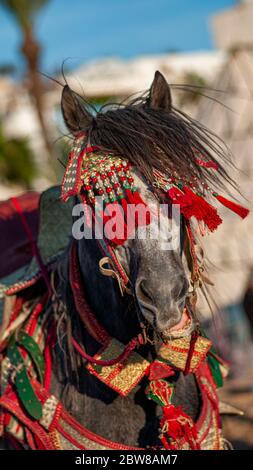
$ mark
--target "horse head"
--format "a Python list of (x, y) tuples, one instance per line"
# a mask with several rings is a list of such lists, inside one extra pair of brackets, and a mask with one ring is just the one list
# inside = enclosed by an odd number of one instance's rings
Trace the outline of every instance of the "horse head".
[[(210, 189), (208, 185), (211, 181), (218, 186), (228, 177), (221, 164), (216, 161), (213, 154), (224, 157), (220, 146), (206, 129), (172, 106), (172, 101), (170, 87), (161, 73), (156, 71), (151, 87), (145, 95), (124, 104), (109, 106), (95, 114), (91, 112), (84, 101), (66, 85), (62, 94), (62, 112), (67, 128), (77, 139), (80, 135), (86, 147), (94, 146), (105, 155), (120, 156), (132, 164), (131, 177), (138, 193), (146, 206), (154, 206), (164, 201), (164, 185), (161, 192), (161, 178), (166, 180), (170, 189), (170, 203), (179, 201), (183, 210), (181, 216), (181, 231), (185, 235), (184, 221), (190, 217), (185, 208), (189, 204), (194, 207), (193, 215), (201, 220), (200, 211), (205, 212), (204, 223), (210, 224), (210, 229), (219, 224), (221, 220), (214, 209), (201, 199), (198, 194)], [(171, 232), (167, 231), (164, 237), (152, 238), (147, 227), (138, 227), (138, 236), (127, 238), (124, 243), (114, 244), (113, 251), (116, 261), (130, 281), (131, 292), (136, 300), (137, 314), (140, 321), (152, 326), (156, 333), (164, 338), (187, 334), (193, 330), (194, 325), (192, 309), (188, 301), (189, 281), (183, 261), (183, 236), (178, 235), (178, 243), (166, 250), (163, 245), (170, 242)], [(186, 180), (191, 189), (185, 190), (184, 199), (174, 191), (174, 180), (177, 184), (176, 190), (180, 192)], [(160, 214), (161, 225), (165, 227), (169, 217), (165, 214)], [(145, 228), (146, 236), (140, 235)], [(157, 175), (163, 176), (157, 179)]]

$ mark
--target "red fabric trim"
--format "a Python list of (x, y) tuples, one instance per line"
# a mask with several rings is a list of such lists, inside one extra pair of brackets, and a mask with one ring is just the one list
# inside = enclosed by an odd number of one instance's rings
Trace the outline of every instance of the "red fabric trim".
[[(55, 416), (50, 427), (50, 431), (56, 430), (61, 433), (78, 448), (83, 449), (85, 448), (73, 438), (65, 431), (63, 431), (58, 419), (63, 420), (79, 433), (83, 436), (91, 441), (107, 447), (108, 449), (123, 450), (145, 450), (137, 447), (132, 447), (108, 440), (94, 433), (81, 425), (59, 404), (56, 409)], [(25, 425), (32, 434), (36, 442), (36, 448), (51, 450), (55, 449), (54, 444), (51, 442), (49, 434), (37, 423), (25, 416), (21, 409), (14, 392), (9, 390), (8, 397), (2, 397), (0, 400), (0, 405), (9, 412), (8, 415), (12, 414), (17, 417), (22, 425)], [(196, 423), (196, 428), (198, 432), (206, 421), (208, 408), (212, 406), (216, 419), (216, 427), (219, 423), (218, 406), (218, 400), (214, 383), (209, 369), (207, 364), (203, 364), (196, 375), (200, 388), (203, 404), (200, 416)], [(33, 385), (36, 391), (38, 397), (43, 404), (50, 395), (37, 381), (33, 380)], [(212, 390), (212, 401), (210, 401), (210, 394), (201, 381), (204, 376), (207, 380)], [(171, 447), (166, 439), (161, 439), (164, 447), (170, 449)], [(205, 439), (211, 427), (209, 427), (199, 442), (201, 448), (201, 442)], [(185, 440), (184, 438), (178, 443), (183, 445)], [(220, 449), (218, 441), (217, 443), (216, 450)], [(210, 425), (213, 425), (212, 420), (210, 418)]]
[[(213, 450), (222, 450), (220, 442), (220, 437), (218, 434), (218, 429), (221, 429), (221, 422), (219, 412), (219, 400), (216, 389), (216, 386), (209, 367), (208, 363), (202, 363), (201, 366), (196, 374), (196, 378), (201, 392), (202, 402), (202, 407), (200, 415), (197, 421), (196, 425), (198, 432), (201, 430), (202, 426), (206, 424), (208, 417), (208, 411), (211, 407), (212, 411), (212, 415), (209, 419), (209, 421), (206, 432), (205, 432), (200, 440), (200, 445), (207, 437), (209, 433), (211, 426), (215, 426), (217, 430), (217, 435), (216, 442), (214, 446)], [(202, 381), (204, 377), (207, 380), (210, 387), (210, 390)]]
[[(97, 147), (91, 146), (85, 146), (78, 155), (72, 150), (69, 155), (69, 159), (63, 178), (61, 188), (61, 197), (64, 202), (70, 197), (75, 195), (79, 192), (81, 185), (81, 178), (82, 162), (84, 157), (86, 153), (91, 152), (98, 149)], [(76, 171), (75, 180), (73, 185), (71, 189), (65, 190), (66, 182), (69, 174), (70, 168), (75, 158), (77, 159), (76, 166)], [(75, 140), (75, 145), (81, 145), (82, 141), (86, 134), (82, 132), (78, 134)]]
[(190, 370), (192, 357), (194, 353), (195, 344), (197, 340), (198, 336), (197, 332), (193, 332), (191, 338), (190, 345), (189, 349), (186, 363), (185, 367), (184, 374), (185, 375), (189, 374)]
[(85, 450), (86, 449), (83, 445), (79, 444), (79, 442), (73, 438), (70, 434), (65, 431), (63, 427), (58, 423), (57, 426), (57, 431), (62, 435), (70, 442), (76, 447), (81, 450)]
[(28, 444), (32, 451), (33, 450), (37, 450), (36, 448), (36, 444), (34, 440), (34, 438), (32, 434), (29, 429), (26, 428), (25, 431), (26, 436)]
[(12, 295), (17, 293), (24, 289), (25, 289), (32, 286), (33, 285), (41, 278), (41, 273), (39, 272), (31, 279), (24, 281), (21, 282), (16, 284), (5, 291), (5, 295)]
[(44, 302), (41, 302), (37, 304), (32, 313), (29, 319), (25, 328), (25, 331), (32, 337), (35, 330), (37, 324), (37, 320), (39, 316), (42, 311), (44, 306)]
[[(54, 421), (53, 426), (50, 427), (50, 431), (56, 429), (61, 433), (61, 426), (58, 419), (62, 419), (82, 435), (91, 441), (102, 445), (111, 449), (128, 450), (141, 450), (141, 448), (135, 447), (130, 447), (123, 444), (113, 442), (102, 437), (96, 434), (84, 427), (79, 423), (60, 405), (60, 408), (56, 411), (55, 415), (57, 415)], [(33, 380), (33, 385), (36, 391), (36, 393), (40, 400), (44, 403), (46, 399), (50, 397), (50, 395), (37, 381)]]
[(116, 450), (139, 450), (143, 449), (139, 447), (132, 447), (108, 440), (96, 434), (80, 425), (77, 421), (63, 409), (61, 417), (71, 426), (75, 429), (82, 435), (93, 442), (95, 442), (109, 448)]
[(79, 192), (81, 184), (81, 172), (82, 160), (85, 153), (85, 149), (81, 151), (78, 157), (77, 162), (76, 175), (76, 179), (72, 188), (66, 191), (64, 191), (64, 187), (68, 176), (69, 168), (73, 161), (76, 156), (74, 152), (75, 151), (71, 151), (69, 155), (69, 161), (65, 171), (63, 179), (61, 189), (62, 187), (61, 197), (64, 202), (69, 198), (69, 197), (74, 196)]
[(44, 350), (45, 369), (44, 382), (44, 386), (47, 391), (50, 389), (52, 372), (52, 359), (51, 350), (54, 342), (55, 336), (55, 334), (49, 334), (49, 338)]
[(7, 410), (16, 417), (17, 417), (22, 424), (28, 427), (29, 430), (37, 436), (44, 445), (44, 448), (48, 450), (54, 450), (53, 444), (47, 434), (40, 425), (35, 421), (27, 417), (21, 408), (14, 392), (11, 396), (7, 397), (6, 395), (0, 398), (0, 405), (6, 410)]

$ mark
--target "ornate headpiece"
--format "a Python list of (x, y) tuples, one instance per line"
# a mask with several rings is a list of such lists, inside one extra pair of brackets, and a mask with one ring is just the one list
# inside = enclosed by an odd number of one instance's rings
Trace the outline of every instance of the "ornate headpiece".
[[(131, 173), (131, 163), (120, 156), (115, 156), (109, 153), (105, 154), (96, 147), (87, 147), (82, 133), (75, 140), (74, 146), (70, 154), (62, 185), (62, 198), (65, 202), (70, 196), (79, 194), (84, 202), (93, 207), (95, 203), (95, 196), (101, 196), (106, 206), (119, 201), (125, 213), (128, 204), (144, 203), (134, 185), (134, 179)], [(168, 198), (168, 202), (180, 205), (181, 214), (188, 220), (194, 217), (199, 222), (201, 222), (212, 232), (223, 222), (216, 208), (207, 201), (209, 195), (243, 218), (247, 216), (249, 210), (237, 204), (218, 194), (209, 187), (206, 181), (200, 182), (198, 177), (191, 180), (182, 180), (175, 170), (170, 177), (164, 175), (155, 169), (153, 173), (156, 187)], [(218, 169), (217, 164), (213, 162), (206, 162), (197, 158), (197, 164), (214, 170)], [(114, 244), (123, 242), (115, 239)], [(145, 223), (149, 222), (146, 218)]]

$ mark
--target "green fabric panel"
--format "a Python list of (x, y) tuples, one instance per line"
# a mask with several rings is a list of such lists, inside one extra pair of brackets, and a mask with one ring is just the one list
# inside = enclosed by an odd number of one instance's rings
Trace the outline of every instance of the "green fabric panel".
[(17, 369), (15, 379), (15, 386), (19, 397), (28, 414), (37, 420), (42, 418), (42, 406), (35, 393), (32, 386), (27, 372), (25, 366), (23, 358), (15, 342), (15, 338), (13, 337), (8, 346), (7, 351), (7, 355), (12, 365)]

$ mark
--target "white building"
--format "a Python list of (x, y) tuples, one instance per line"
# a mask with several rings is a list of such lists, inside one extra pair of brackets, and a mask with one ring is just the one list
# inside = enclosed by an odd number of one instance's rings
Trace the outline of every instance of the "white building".
[(208, 82), (213, 80), (223, 65), (226, 58), (226, 53), (218, 51), (205, 52), (201, 52), (153, 55), (140, 56), (129, 60), (124, 60), (116, 58), (102, 59), (90, 62), (80, 67), (72, 73), (66, 76), (72, 88), (88, 97), (124, 97), (144, 91), (149, 88), (156, 70), (160, 70), (171, 84), (182, 83), (185, 74), (190, 73), (195, 73), (201, 76)]

